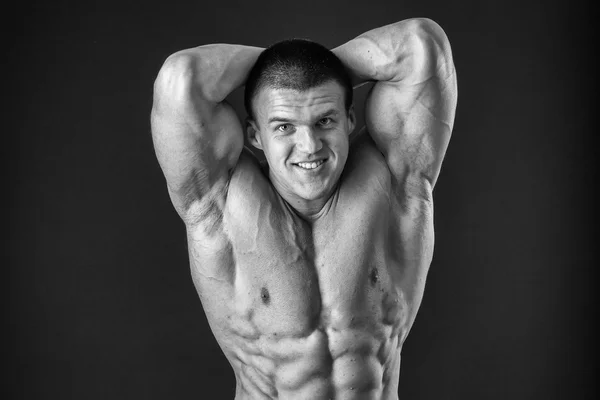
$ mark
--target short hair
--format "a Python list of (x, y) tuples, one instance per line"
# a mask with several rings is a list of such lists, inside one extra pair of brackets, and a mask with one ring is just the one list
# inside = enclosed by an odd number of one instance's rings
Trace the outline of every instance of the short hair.
[(331, 81), (335, 81), (341, 85), (344, 91), (346, 111), (349, 111), (353, 100), (353, 90), (350, 77), (341, 60), (331, 51), (322, 45), (307, 39), (287, 39), (271, 45), (260, 54), (246, 81), (244, 93), (244, 105), (250, 118), (254, 120), (254, 111), (252, 107), (252, 102), (260, 90), (266, 87), (278, 89), (288, 89), (303, 91), (316, 87)]

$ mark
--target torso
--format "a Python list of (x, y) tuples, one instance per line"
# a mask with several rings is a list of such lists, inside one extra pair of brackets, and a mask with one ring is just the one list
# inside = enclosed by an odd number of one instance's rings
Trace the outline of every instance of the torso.
[[(401, 346), (413, 322), (421, 299), (424, 281), (431, 258), (432, 243), (419, 243), (433, 241), (430, 204), (412, 206), (404, 200), (381, 155), (369, 141), (363, 146), (352, 149), (338, 188), (317, 217), (308, 222), (298, 216), (274, 190), (254, 159), (243, 153), (229, 180), (220, 216), (187, 225), (192, 275), (212, 330), (234, 370), (237, 381), (236, 399), (397, 399)], [(195, 212), (205, 215), (219, 207), (199, 207)], [(407, 229), (404, 221), (411, 221)]]

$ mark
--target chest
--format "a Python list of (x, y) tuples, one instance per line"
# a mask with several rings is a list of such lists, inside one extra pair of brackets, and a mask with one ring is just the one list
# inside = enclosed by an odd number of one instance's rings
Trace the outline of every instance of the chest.
[(371, 193), (367, 196), (342, 196), (339, 192), (331, 201), (326, 212), (317, 222), (310, 224), (296, 216), (280, 199), (273, 198), (255, 205), (252, 212), (232, 208), (225, 212), (223, 223), (231, 245), (230, 259), (235, 271), (232, 277), (232, 300), (229, 311), (237, 324), (244, 325), (244, 331), (270, 335), (293, 336), (304, 336), (318, 328), (344, 330), (356, 325), (372, 327), (396, 324), (402, 315), (402, 294), (395, 282), (393, 270), (399, 267), (390, 252), (392, 229), (389, 200), (384, 193)]

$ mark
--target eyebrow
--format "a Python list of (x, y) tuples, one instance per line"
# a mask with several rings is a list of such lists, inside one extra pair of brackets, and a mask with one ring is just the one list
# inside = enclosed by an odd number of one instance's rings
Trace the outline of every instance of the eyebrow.
[[(269, 118), (267, 122), (269, 124), (271, 124), (275, 122), (280, 123), (291, 123), (295, 121), (294, 119), (288, 118), (281, 116), (274, 116), (270, 118)], [(323, 118), (332, 116), (336, 116), (340, 113), (335, 109), (330, 109), (320, 114), (316, 117), (316, 120), (319, 120)]]
[(276, 122), (281, 122), (288, 123), (293, 122), (293, 119), (283, 117), (279, 116), (275, 116), (270, 118), (269, 118), (267, 123), (270, 124)]
[(317, 120), (319, 120), (323, 118), (333, 116), (337, 116), (338, 114), (338, 110), (334, 109), (330, 109), (321, 114), (317, 117)]

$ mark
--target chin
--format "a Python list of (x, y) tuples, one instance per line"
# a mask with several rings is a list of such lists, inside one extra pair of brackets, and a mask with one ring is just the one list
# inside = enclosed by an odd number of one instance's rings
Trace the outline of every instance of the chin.
[(327, 185), (329, 186), (314, 188), (298, 188), (296, 194), (300, 197), (308, 201), (311, 201), (321, 199), (327, 195), (331, 194), (332, 189), (331, 185)]

